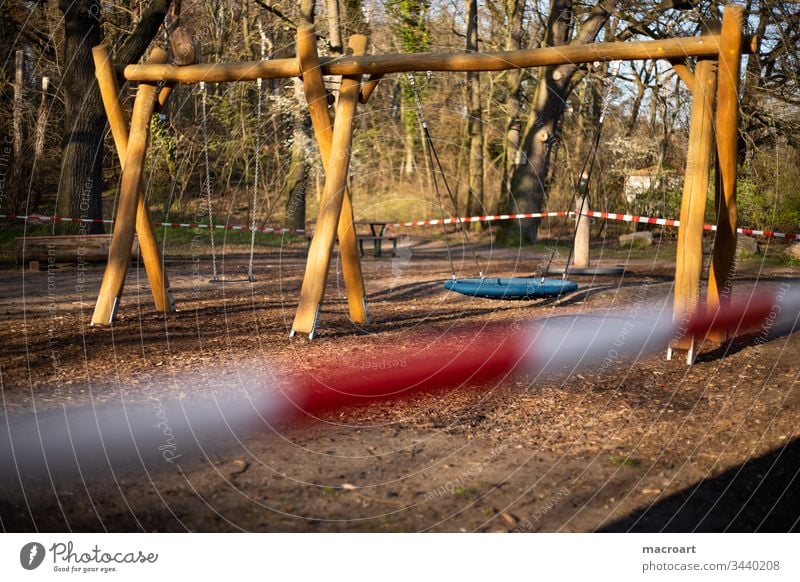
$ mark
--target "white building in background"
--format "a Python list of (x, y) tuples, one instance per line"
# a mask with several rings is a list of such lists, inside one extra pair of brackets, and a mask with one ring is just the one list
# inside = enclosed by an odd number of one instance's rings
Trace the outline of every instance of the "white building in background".
[(647, 192), (656, 184), (656, 173), (655, 169), (647, 169), (634, 170), (627, 173), (624, 183), (624, 194), (626, 201), (629, 206), (634, 204), (638, 196)]
[(641, 195), (649, 193), (654, 189), (659, 186), (659, 179), (663, 181), (663, 185), (671, 189), (680, 186), (680, 177), (676, 175), (674, 171), (662, 169), (659, 173), (659, 168), (646, 168), (630, 171), (626, 174), (624, 182), (624, 194), (627, 205), (632, 206)]

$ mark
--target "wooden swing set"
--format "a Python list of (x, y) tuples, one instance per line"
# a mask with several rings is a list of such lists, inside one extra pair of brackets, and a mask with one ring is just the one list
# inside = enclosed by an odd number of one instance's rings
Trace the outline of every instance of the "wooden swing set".
[[(481, 72), (577, 63), (661, 59), (669, 61), (692, 94), (690, 131), (680, 215), (673, 307), (674, 318), (687, 318), (700, 307), (700, 287), (703, 264), (702, 238), (712, 159), (716, 153), (717, 168), (715, 186), (717, 229), (704, 308), (713, 312), (730, 299), (736, 244), (736, 203), (738, 102), (741, 54), (754, 52), (757, 39), (743, 35), (744, 8), (730, 4), (724, 8), (721, 30), (716, 34), (648, 41), (599, 43), (488, 53), (434, 53), (366, 55), (367, 37), (351, 35), (346, 56), (335, 58), (319, 56), (314, 27), (308, 24), (297, 28), (297, 58), (210, 64), (168, 65), (166, 52), (157, 48), (151, 52), (149, 63), (124, 67), (124, 79), (139, 83), (129, 125), (120, 103), (116, 77), (107, 44), (94, 48), (96, 75), (122, 168), (118, 206), (108, 260), (91, 324), (104, 326), (113, 322), (122, 293), (136, 233), (157, 311), (172, 312), (175, 308), (149, 212), (144, 199), (143, 172), (151, 116), (166, 100), (174, 84), (215, 83), (301, 77), (311, 119), (326, 175), (325, 184), (291, 334), (302, 333), (314, 338), (336, 238), (338, 237), (350, 319), (357, 324), (367, 324), (369, 317), (350, 196), (346, 188), (357, 104), (365, 104), (385, 74), (435, 71), (448, 72)], [(334, 122), (331, 118), (323, 75), (342, 75)], [(687, 352), (687, 362), (693, 363), (696, 352), (696, 339), (688, 335), (670, 345), (669, 355), (676, 349)], [(693, 70), (688, 67), (688, 59), (697, 59)]]

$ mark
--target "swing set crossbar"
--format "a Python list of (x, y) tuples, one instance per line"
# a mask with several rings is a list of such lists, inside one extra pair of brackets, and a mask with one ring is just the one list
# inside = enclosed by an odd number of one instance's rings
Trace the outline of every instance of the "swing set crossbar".
[[(720, 51), (721, 36), (716, 35), (630, 42), (610, 42), (482, 53), (428, 53), (327, 57), (318, 58), (323, 75), (377, 75), (414, 72), (486, 72), (566, 64), (576, 64), (622, 60), (679, 59), (694, 58), (718, 58)], [(299, 60), (295, 58), (269, 60), (200, 64), (177, 67), (169, 64), (138, 64), (125, 67), (124, 76), (128, 81), (151, 82), (165, 81), (183, 83), (252, 81), (258, 79), (288, 78), (302, 76)], [(757, 36), (747, 36), (743, 43), (744, 52), (753, 53), (757, 48)]]

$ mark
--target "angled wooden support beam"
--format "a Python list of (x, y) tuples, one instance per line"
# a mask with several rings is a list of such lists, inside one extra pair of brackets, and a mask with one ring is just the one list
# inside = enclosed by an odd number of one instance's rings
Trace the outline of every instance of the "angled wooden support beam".
[(694, 91), (694, 83), (695, 79), (694, 72), (689, 67), (686, 58), (680, 58), (676, 59), (669, 59), (669, 62), (678, 76), (686, 85), (690, 91)]
[(369, 77), (362, 85), (359, 101), (362, 104), (366, 104), (384, 76), (386, 76), (382, 73), (370, 75)]
[(158, 93), (157, 102), (155, 109), (156, 112), (160, 112), (165, 107), (174, 88), (176, 84), (175, 82), (170, 82), (165, 84)]
[[(144, 188), (139, 188), (136, 217), (136, 229), (145, 269), (152, 292), (156, 310), (160, 312), (175, 312), (175, 307), (166, 273), (165, 274), (160, 248), (157, 242), (152, 219), (144, 197)], [(95, 72), (112, 135), (121, 164), (123, 169), (128, 148), (129, 133), (127, 116), (119, 100), (119, 89), (111, 58), (108, 44), (104, 43), (92, 49), (95, 66)], [(152, 56), (159, 59), (162, 55), (156, 54)], [(165, 92), (163, 88), (158, 98)]]
[[(290, 335), (297, 333), (306, 333), (311, 340), (315, 335), (318, 316), (325, 289), (334, 244), (344, 200), (350, 159), (353, 130), (353, 121), (357, 105), (360, 88), (360, 74), (342, 77), (336, 112), (325, 184), (315, 231), (309, 250), (307, 264), (302, 285), (300, 300)], [(349, 42), (349, 47), (354, 54), (364, 53), (368, 39), (362, 35), (353, 35)]]
[[(678, 237), (674, 291), (673, 316), (676, 320), (685, 321), (697, 310), (700, 297), (700, 281), (703, 263), (702, 244), (705, 211), (710, 177), (710, 166), (713, 153), (714, 133), (714, 106), (717, 78), (717, 62), (710, 60), (699, 60), (696, 67), (684, 187), (682, 196)], [(685, 335), (672, 343), (667, 351), (670, 360), (675, 349), (687, 351), (687, 363), (693, 363), (696, 355), (695, 337)]]
[[(328, 172), (332, 147), (333, 129), (324, 82), (319, 63), (314, 25), (301, 25), (297, 32), (297, 52), (303, 76), (303, 87), (314, 131), (320, 149), (324, 170)], [(350, 318), (353, 322), (363, 324), (368, 323), (368, 310), (366, 296), (354, 223), (352, 204), (349, 192), (345, 187), (337, 229), (344, 281), (348, 300)]]
[[(716, 123), (717, 167), (715, 186), (715, 198), (717, 230), (715, 236), (712, 261), (707, 292), (707, 309), (713, 313), (729, 302), (734, 278), (737, 237), (736, 227), (737, 223), (736, 192), (738, 155), (739, 85), (743, 35), (744, 6), (729, 5), (724, 8), (721, 35), (717, 95)], [(709, 338), (716, 341), (726, 341), (729, 337), (725, 329), (710, 333)]]
[[(108, 325), (113, 321), (122, 292), (131, 256), (131, 249), (134, 235), (137, 225), (137, 217), (147, 145), (149, 125), (157, 101), (156, 84), (139, 83), (132, 114), (130, 131), (122, 174), (118, 204), (111, 244), (101, 287), (92, 320), (92, 325)], [(167, 54), (161, 49), (154, 49), (151, 54), (151, 59), (164, 62)]]

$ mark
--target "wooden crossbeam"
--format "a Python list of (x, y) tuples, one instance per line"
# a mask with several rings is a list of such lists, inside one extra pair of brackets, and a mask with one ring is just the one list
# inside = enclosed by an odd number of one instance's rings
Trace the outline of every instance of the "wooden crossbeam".
[(684, 58), (677, 59), (669, 59), (669, 61), (677, 75), (686, 85), (691, 92), (694, 88), (694, 74), (688, 65), (688, 59)]
[[(323, 75), (371, 75), (423, 71), (473, 72), (496, 71), (573, 63), (585, 63), (626, 60), (701, 58), (718, 58), (720, 36), (707, 36), (653, 40), (633, 42), (613, 42), (482, 53), (426, 53), (328, 57), (319, 58)], [(150, 64), (130, 65), (123, 70), (126, 80), (144, 82), (173, 81), (182, 83), (251, 81), (261, 78), (289, 78), (301, 75), (299, 60), (294, 58), (259, 61), (208, 63), (180, 67)], [(748, 37), (744, 45), (748, 52), (754, 51), (758, 40), (754, 37)]]

